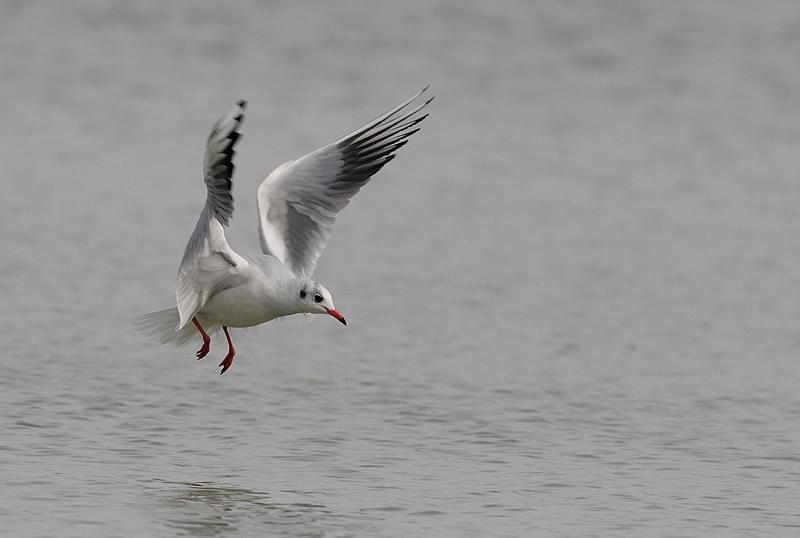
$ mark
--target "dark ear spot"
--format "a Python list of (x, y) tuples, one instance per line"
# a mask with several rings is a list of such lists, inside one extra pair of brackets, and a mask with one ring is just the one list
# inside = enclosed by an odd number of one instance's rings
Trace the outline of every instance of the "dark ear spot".
[(300, 292), (300, 298), (304, 299), (306, 296), (306, 292), (304, 287)]

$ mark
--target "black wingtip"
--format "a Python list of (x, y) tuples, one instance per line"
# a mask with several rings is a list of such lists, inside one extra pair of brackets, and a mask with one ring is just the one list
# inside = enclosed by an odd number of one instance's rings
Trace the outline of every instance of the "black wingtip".
[(248, 102), (247, 101), (247, 100), (242, 99), (237, 102), (237, 104), (238, 106), (243, 109), (246, 108)]

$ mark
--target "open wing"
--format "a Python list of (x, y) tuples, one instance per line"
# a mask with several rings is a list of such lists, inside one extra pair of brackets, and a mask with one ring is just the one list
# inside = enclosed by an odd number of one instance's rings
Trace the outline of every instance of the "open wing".
[(213, 292), (235, 284), (238, 276), (248, 263), (230, 248), (226, 240), (223, 227), (228, 225), (233, 212), (232, 186), (234, 147), (241, 135), (240, 129), (244, 116), (245, 101), (239, 101), (232, 111), (220, 118), (215, 124), (208, 138), (204, 162), (204, 177), (207, 190), (207, 199), (198, 221), (185, 249), (176, 280), (176, 297), (180, 320), (176, 331), (185, 326), (205, 303)]
[(310, 277), (328, 239), (338, 213), (371, 177), (395, 157), (395, 151), (407, 143), (409, 137), (420, 129), (417, 125), (428, 116), (419, 112), (432, 101), (432, 97), (416, 106), (408, 108), (427, 88), (383, 115), (334, 143), (278, 167), (263, 181), (258, 190), (259, 233), (262, 250), (278, 258), (300, 277)]

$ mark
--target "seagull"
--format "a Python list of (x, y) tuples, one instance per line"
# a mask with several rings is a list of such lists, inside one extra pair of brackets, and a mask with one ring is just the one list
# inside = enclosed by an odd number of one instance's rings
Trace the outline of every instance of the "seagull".
[(330, 315), (346, 326), (345, 317), (335, 307), (330, 290), (312, 279), (316, 265), (330, 235), (337, 215), (357, 192), (385, 165), (395, 157), (395, 152), (406, 144), (428, 114), (421, 112), (434, 98), (421, 99), (427, 87), (404, 102), (335, 142), (279, 166), (264, 179), (257, 190), (257, 201), (261, 254), (241, 256), (228, 245), (224, 229), (229, 225), (233, 212), (232, 183), (235, 147), (240, 138), (246, 102), (241, 100), (214, 124), (207, 141), (204, 162), (204, 179), (207, 191), (206, 201), (193, 232), (188, 241), (177, 274), (175, 289), (177, 307), (139, 316), (134, 322), (138, 329), (163, 343), (184, 344), (200, 336), (203, 344), (195, 356), (203, 359), (211, 350), (211, 335), (222, 329), (229, 349), (220, 365), (222, 375), (232, 366), (237, 352), (229, 329), (257, 326), (280, 317), (301, 313)]

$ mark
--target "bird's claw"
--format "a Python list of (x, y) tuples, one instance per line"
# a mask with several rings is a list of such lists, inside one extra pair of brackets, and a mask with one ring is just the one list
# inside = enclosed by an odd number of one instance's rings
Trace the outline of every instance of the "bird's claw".
[(197, 360), (203, 359), (210, 351), (210, 341), (208, 342), (204, 342), (203, 346), (196, 353)]
[(220, 375), (224, 374), (228, 369), (232, 366), (234, 357), (233, 355), (229, 353), (223, 360), (218, 366), (223, 368), (220, 372)]

